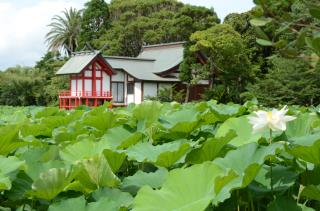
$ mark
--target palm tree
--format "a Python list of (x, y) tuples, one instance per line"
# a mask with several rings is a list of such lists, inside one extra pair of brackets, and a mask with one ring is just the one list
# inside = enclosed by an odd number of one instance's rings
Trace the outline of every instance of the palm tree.
[(71, 7), (68, 11), (67, 8), (63, 13), (64, 17), (56, 15), (52, 18), (52, 22), (48, 26), (52, 28), (46, 35), (46, 41), (48, 45), (48, 50), (56, 52), (60, 50), (65, 50), (69, 56), (73, 53), (78, 46), (78, 40), (81, 28), (81, 11), (76, 10), (76, 9)]

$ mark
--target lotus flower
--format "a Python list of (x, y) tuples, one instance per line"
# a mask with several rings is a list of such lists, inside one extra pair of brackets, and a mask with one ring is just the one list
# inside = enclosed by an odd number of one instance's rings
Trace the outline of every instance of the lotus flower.
[(273, 131), (285, 131), (286, 129), (286, 123), (295, 119), (296, 119), (296, 117), (284, 115), (288, 112), (287, 106), (284, 106), (281, 110), (273, 109), (272, 111), (268, 112), (260, 110), (261, 111), (254, 112), (256, 116), (252, 116), (248, 117), (249, 121), (253, 126), (253, 132), (257, 132), (261, 131), (265, 129), (270, 129)]

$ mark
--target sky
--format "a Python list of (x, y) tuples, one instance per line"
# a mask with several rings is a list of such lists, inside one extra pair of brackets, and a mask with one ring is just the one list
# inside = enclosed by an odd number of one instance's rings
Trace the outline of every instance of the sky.
[[(25, 66), (32, 66), (43, 56), (47, 49), (45, 42), (45, 36), (49, 29), (47, 25), (50, 23), (52, 17), (58, 14), (66, 8), (75, 7), (73, 8), (81, 9), (87, 0), (0, 0), (0, 70), (5, 70), (6, 68), (18, 65)], [(183, 2), (194, 5), (204, 6), (209, 8), (213, 7), (220, 19), (233, 12), (244, 12), (250, 10), (254, 5), (252, 0), (179, 0)]]

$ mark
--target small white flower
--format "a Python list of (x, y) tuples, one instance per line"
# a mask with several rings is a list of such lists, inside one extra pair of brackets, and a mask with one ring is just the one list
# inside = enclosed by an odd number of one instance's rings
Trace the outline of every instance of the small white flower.
[(261, 131), (265, 129), (270, 129), (273, 131), (285, 131), (286, 129), (286, 123), (295, 119), (296, 119), (296, 117), (284, 115), (288, 112), (287, 106), (284, 106), (281, 110), (273, 109), (272, 111), (268, 112), (259, 110), (261, 111), (254, 112), (256, 116), (252, 116), (248, 117), (249, 121), (253, 126), (253, 132), (257, 132)]

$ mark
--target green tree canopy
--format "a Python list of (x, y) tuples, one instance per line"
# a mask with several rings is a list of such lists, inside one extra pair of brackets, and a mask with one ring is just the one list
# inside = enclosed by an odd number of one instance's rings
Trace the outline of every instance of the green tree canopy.
[(193, 52), (190, 49), (190, 43), (186, 43), (188, 44), (185, 44), (184, 53), (184, 58), (182, 63), (180, 64), (179, 69), (180, 73), (179, 76), (180, 80), (186, 83), (186, 89), (185, 102), (189, 102), (189, 97), (190, 89), (192, 86), (197, 84), (200, 80), (204, 80), (208, 78), (208, 73), (209, 71), (205, 68), (209, 68), (207, 64), (202, 64), (200, 61), (201, 54)]
[(247, 99), (257, 98), (260, 103), (267, 106), (279, 106), (279, 104), (313, 105), (320, 102), (320, 90), (319, 79), (320, 81), (319, 66), (315, 71), (310, 71), (308, 62), (295, 59), (290, 59), (279, 56), (274, 56), (269, 60), (270, 65), (269, 72), (262, 78), (257, 80), (257, 82), (248, 86), (248, 91), (242, 95)]
[(33, 68), (23, 67), (18, 66), (16, 67), (8, 68), (5, 72), (0, 73), (0, 104), (5, 105), (21, 106), (34, 105), (44, 105), (43, 96), (41, 90), (44, 81), (42, 77), (43, 77), (42, 73), (38, 70)]
[(229, 24), (220, 24), (203, 31), (199, 31), (192, 34), (190, 39), (192, 44), (190, 48), (191, 52), (200, 52), (207, 56), (208, 68), (205, 65), (204, 68), (208, 73), (210, 81), (210, 88), (213, 88), (219, 84), (223, 85), (224, 89), (230, 97), (234, 100), (239, 100), (240, 93), (243, 90), (246, 83), (252, 76), (251, 68), (251, 64), (248, 58), (246, 47), (239, 33), (234, 30)]
[(153, 44), (180, 41), (186, 41), (192, 33), (199, 30), (203, 30), (216, 24), (220, 21), (214, 11), (206, 8), (188, 5), (185, 5), (177, 1), (165, 0), (159, 0), (155, 1), (151, 0), (145, 0), (141, 1), (135, 0), (126, 0), (122, 1), (116, 0), (112, 0), (110, 6), (110, 16), (112, 20), (111, 28), (93, 44), (99, 48), (107, 43), (109, 47), (106, 53), (110, 55), (136, 56), (140, 51), (143, 44)]
[(110, 25), (110, 17), (108, 4), (103, 0), (89, 0), (85, 5), (85, 9), (84, 7), (83, 12), (81, 26), (80, 41), (79, 48), (83, 48), (85, 46), (86, 42), (90, 44), (91, 46), (93, 43), (92, 39), (93, 40), (97, 39), (106, 33)]

